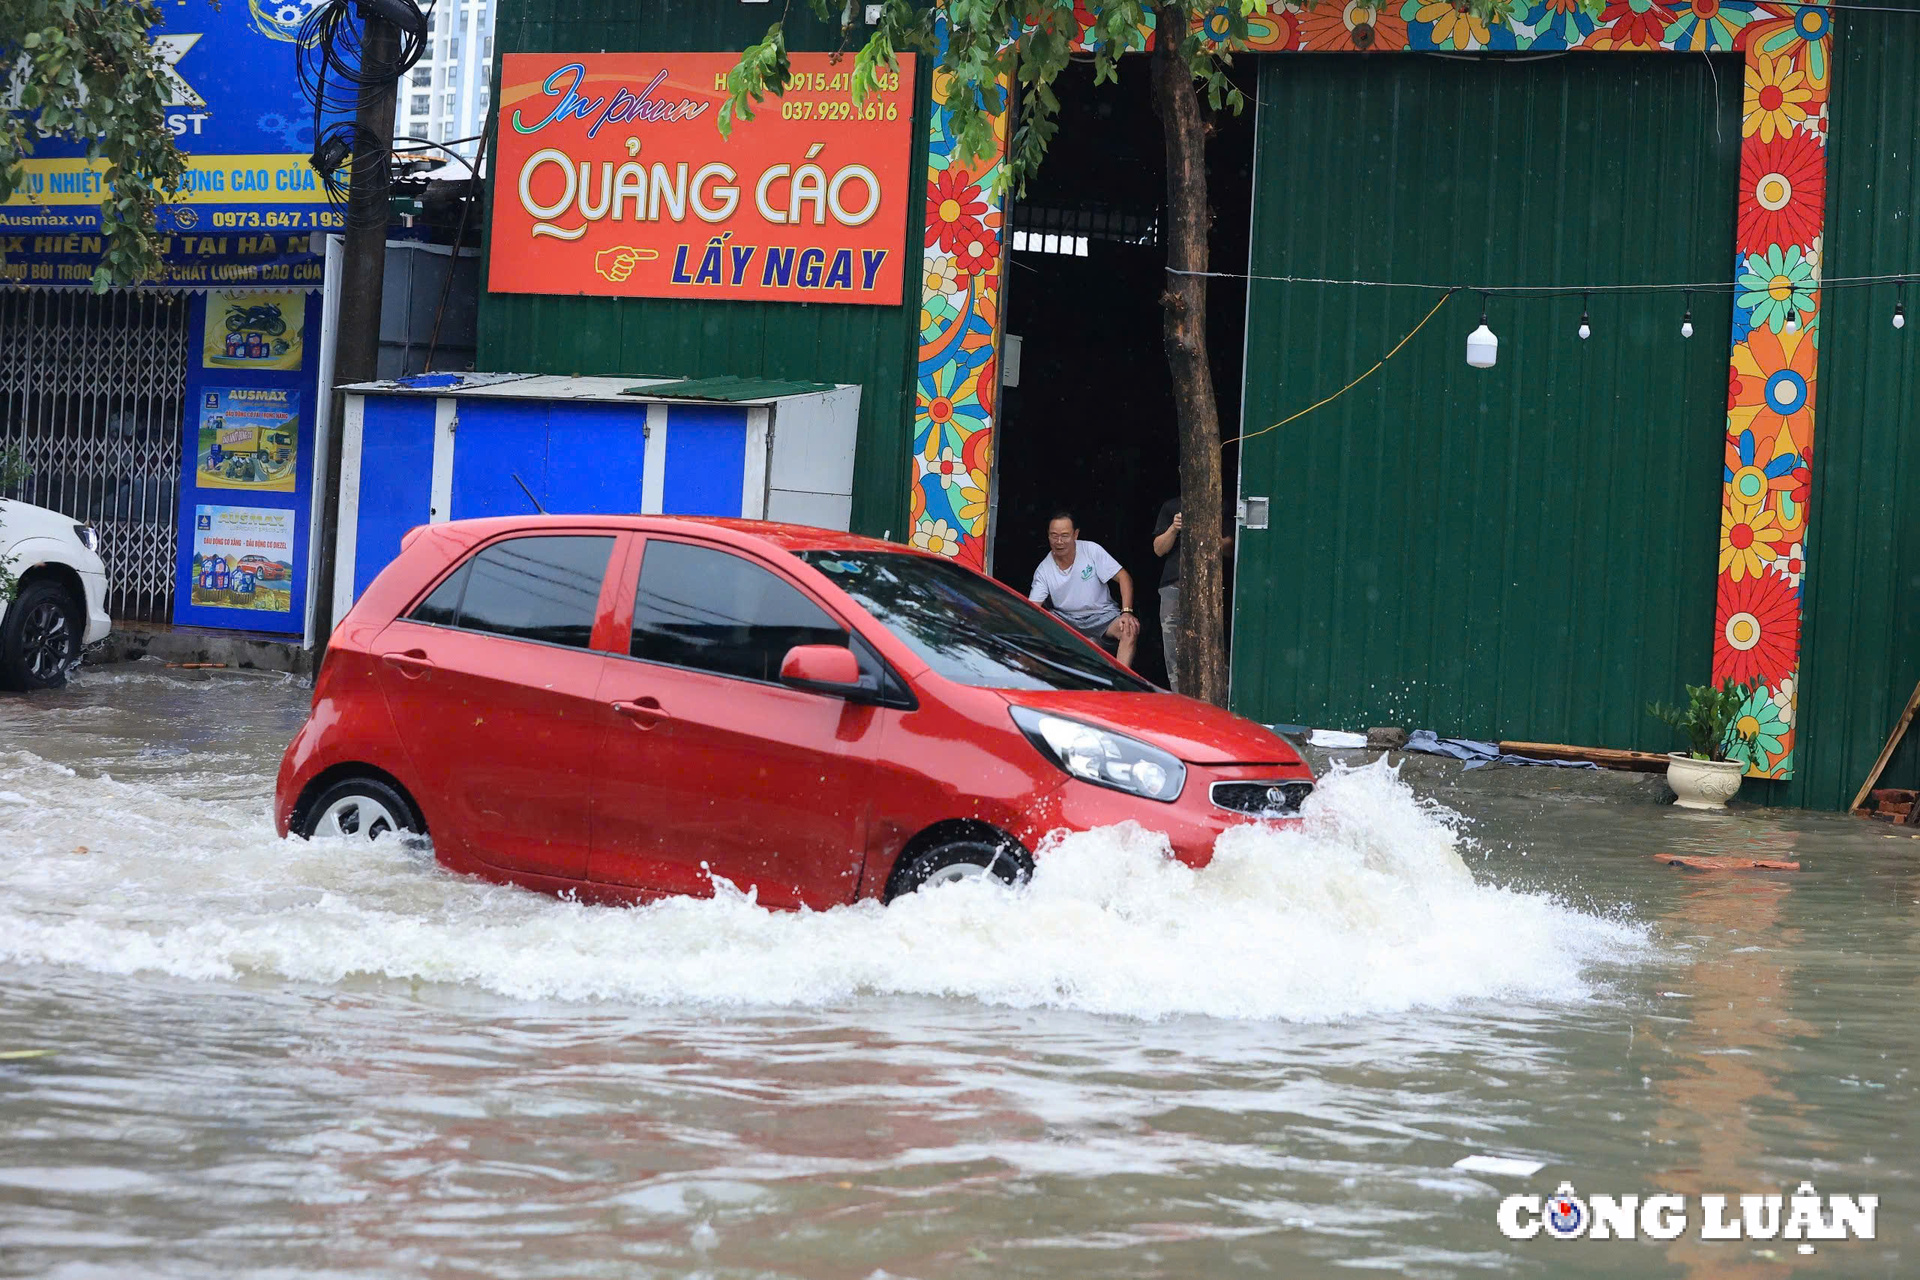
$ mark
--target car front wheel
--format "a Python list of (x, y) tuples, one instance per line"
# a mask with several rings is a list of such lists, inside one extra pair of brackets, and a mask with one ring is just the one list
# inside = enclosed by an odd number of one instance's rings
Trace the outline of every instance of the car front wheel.
[(42, 580), (25, 584), (8, 608), (0, 630), (0, 682), (11, 689), (31, 691), (62, 687), (80, 655), (82, 639), (82, 611), (69, 592), (57, 582)]
[(887, 900), (928, 887), (991, 876), (1009, 885), (1023, 883), (1032, 873), (1032, 864), (1029, 856), (1014, 843), (984, 839), (964, 839), (933, 847), (902, 861), (895, 869), (888, 883)]
[(419, 834), (423, 827), (407, 798), (396, 788), (374, 777), (348, 778), (330, 785), (308, 806), (298, 833), (307, 838), (326, 837), (372, 840), (389, 835), (404, 837)]

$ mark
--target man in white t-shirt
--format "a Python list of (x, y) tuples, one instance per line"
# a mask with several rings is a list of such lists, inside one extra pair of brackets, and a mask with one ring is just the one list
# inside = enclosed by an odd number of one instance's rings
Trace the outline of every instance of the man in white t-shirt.
[[(1033, 602), (1050, 608), (1075, 629), (1097, 642), (1109, 638), (1117, 643), (1117, 660), (1130, 668), (1138, 636), (1138, 623), (1132, 607), (1133, 583), (1127, 571), (1099, 544), (1081, 539), (1072, 514), (1062, 511), (1050, 520), (1047, 532), (1051, 554), (1035, 569), (1029, 596)], [(1107, 583), (1117, 581), (1121, 602), (1116, 609)]]

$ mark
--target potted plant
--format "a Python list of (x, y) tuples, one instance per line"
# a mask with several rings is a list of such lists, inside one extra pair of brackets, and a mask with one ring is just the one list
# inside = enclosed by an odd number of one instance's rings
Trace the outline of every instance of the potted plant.
[(1689, 750), (1670, 752), (1667, 780), (1679, 807), (1694, 809), (1720, 809), (1738, 792), (1746, 766), (1744, 761), (1727, 759), (1730, 748), (1751, 737), (1738, 734), (1733, 727), (1748, 690), (1728, 679), (1721, 685), (1685, 686), (1688, 702), (1684, 709), (1649, 703), (1648, 713), (1686, 735)]

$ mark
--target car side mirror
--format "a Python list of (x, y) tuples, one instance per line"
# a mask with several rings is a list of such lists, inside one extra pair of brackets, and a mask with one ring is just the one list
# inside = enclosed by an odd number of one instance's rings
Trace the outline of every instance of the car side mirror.
[(780, 682), (793, 687), (824, 693), (855, 697), (863, 692), (859, 661), (849, 648), (835, 645), (800, 645), (789, 649), (781, 663)]

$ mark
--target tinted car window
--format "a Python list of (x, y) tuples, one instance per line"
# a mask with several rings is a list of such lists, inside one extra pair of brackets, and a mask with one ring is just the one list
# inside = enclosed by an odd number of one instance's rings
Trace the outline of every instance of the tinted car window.
[(439, 625), (451, 626), (456, 624), (459, 607), (471, 564), (470, 560), (463, 564), (434, 590), (409, 616), (412, 620)]
[(800, 591), (771, 572), (735, 554), (688, 544), (653, 539), (646, 544), (636, 597), (630, 654), (636, 658), (756, 680), (775, 681), (787, 650), (801, 644), (847, 644), (847, 632)]
[(511, 637), (583, 648), (588, 647), (600, 593), (614, 538), (592, 536), (521, 537), (496, 544), (478, 553), (422, 603), (412, 616), (417, 621), (446, 623), (451, 609), (451, 625)]
[(877, 552), (804, 552), (802, 558), (827, 575), (943, 677), (980, 688), (1152, 691), (1153, 686), (1105, 660), (1059, 620), (987, 579), (949, 561), (908, 554)]

